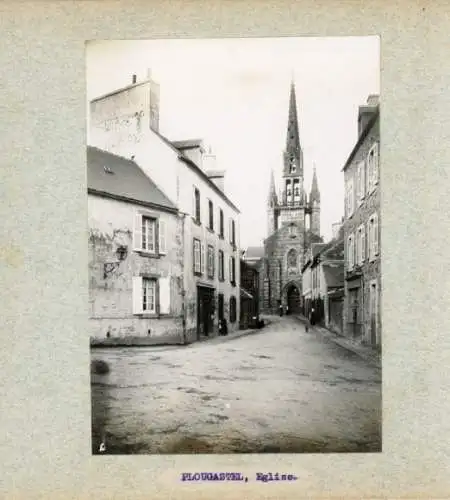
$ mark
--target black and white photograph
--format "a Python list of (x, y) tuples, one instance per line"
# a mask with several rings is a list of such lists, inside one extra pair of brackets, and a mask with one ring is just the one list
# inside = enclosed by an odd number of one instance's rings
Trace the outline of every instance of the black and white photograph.
[(383, 146), (380, 136), (380, 40), (379, 36), (123, 40), (93, 40), (86, 43), (87, 183), (90, 369), (92, 455), (168, 454), (365, 453), (382, 452), (382, 261), (380, 196)]

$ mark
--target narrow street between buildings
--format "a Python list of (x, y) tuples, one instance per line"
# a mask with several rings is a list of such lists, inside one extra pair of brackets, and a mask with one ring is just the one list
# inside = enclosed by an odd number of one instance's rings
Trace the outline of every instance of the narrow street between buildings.
[(381, 370), (313, 329), (306, 332), (303, 324), (294, 317), (277, 318), (269, 325), (256, 333), (227, 341), (214, 340), (183, 347), (92, 349), (91, 358), (108, 362), (111, 371), (103, 375), (92, 375), (93, 452), (98, 453), (100, 443), (104, 441), (106, 454), (197, 453), (381, 452)]

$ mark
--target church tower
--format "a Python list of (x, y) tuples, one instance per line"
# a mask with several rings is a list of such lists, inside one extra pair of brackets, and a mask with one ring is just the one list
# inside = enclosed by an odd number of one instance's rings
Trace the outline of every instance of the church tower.
[(305, 215), (304, 208), (305, 200), (303, 184), (303, 152), (300, 144), (295, 85), (292, 80), (290, 90), (286, 145), (283, 155), (282, 190), (282, 198), (279, 202), (280, 222), (280, 226), (285, 225), (293, 222), (302, 226), (302, 230), (305, 222)]
[(310, 223), (310, 229), (313, 234), (320, 236), (320, 195), (317, 178), (316, 168), (314, 167), (312, 183), (309, 199)]

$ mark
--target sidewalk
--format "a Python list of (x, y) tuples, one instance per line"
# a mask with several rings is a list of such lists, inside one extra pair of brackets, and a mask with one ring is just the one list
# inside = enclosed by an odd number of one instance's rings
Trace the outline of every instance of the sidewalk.
[[(324, 337), (335, 343), (341, 347), (350, 351), (364, 359), (374, 366), (381, 368), (381, 354), (370, 347), (364, 345), (335, 333), (320, 325), (310, 326), (310, 332), (319, 333)], [(296, 315), (296, 318), (304, 324), (306, 323), (306, 318), (301, 315)]]

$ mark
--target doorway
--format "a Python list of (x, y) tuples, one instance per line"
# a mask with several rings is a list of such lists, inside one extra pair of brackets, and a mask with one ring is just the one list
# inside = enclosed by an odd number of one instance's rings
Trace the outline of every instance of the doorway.
[(214, 289), (206, 287), (198, 286), (197, 289), (197, 335), (198, 339), (202, 336), (209, 336), (213, 329), (214, 300)]
[(290, 314), (296, 314), (300, 313), (300, 309), (301, 305), (300, 300), (300, 296), (299, 289), (294, 285), (290, 285), (287, 291), (287, 304), (288, 310)]

